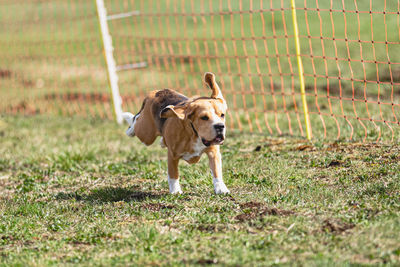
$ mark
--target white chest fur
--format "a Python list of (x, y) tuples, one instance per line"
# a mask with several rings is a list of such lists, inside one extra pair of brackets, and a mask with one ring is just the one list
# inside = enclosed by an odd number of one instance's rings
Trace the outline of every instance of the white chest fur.
[(184, 160), (188, 161), (193, 158), (196, 157), (200, 156), (203, 152), (206, 147), (201, 140), (201, 138), (198, 138), (194, 144), (192, 146), (192, 151), (188, 152), (186, 152), (181, 155)]

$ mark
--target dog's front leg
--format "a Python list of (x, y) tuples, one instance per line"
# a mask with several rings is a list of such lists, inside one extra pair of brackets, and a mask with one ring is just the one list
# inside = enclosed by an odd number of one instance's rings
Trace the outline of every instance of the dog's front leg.
[(222, 174), (222, 163), (220, 151), (219, 146), (213, 146), (207, 153), (209, 160), (209, 164), (213, 179), (214, 190), (216, 194), (229, 194), (230, 192), (228, 188), (226, 186), (223, 181)]
[(168, 156), (168, 179), (169, 189), (171, 194), (181, 194), (182, 192), (179, 181), (179, 172), (178, 167), (179, 159), (175, 159), (171, 153), (169, 151)]

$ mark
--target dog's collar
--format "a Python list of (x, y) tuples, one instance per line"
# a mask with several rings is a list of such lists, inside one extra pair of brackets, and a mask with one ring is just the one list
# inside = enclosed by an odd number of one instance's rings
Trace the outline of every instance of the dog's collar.
[(195, 128), (192, 122), (190, 122), (192, 128), (194, 132), (197, 137), (199, 136), (198, 133)]

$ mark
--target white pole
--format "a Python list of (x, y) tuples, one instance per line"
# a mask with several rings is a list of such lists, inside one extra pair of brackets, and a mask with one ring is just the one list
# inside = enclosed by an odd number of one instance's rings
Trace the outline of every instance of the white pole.
[(123, 122), (122, 113), (122, 100), (119, 92), (118, 81), (118, 77), (116, 71), (116, 64), (113, 55), (113, 49), (111, 35), (110, 37), (107, 21), (107, 16), (106, 11), (103, 0), (96, 0), (97, 9), (99, 20), (104, 49), (110, 84), (112, 93), (113, 101), (117, 122), (120, 124)]

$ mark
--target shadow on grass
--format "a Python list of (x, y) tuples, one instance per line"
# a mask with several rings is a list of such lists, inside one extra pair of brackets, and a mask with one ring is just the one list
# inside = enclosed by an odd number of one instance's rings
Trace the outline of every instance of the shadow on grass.
[(79, 201), (96, 202), (106, 203), (107, 202), (117, 202), (121, 201), (130, 202), (139, 202), (143, 201), (147, 199), (156, 199), (161, 197), (166, 194), (161, 192), (142, 191), (134, 190), (126, 188), (116, 187), (105, 187), (103, 188), (98, 188), (93, 190), (89, 193), (69, 192), (71, 193), (59, 192), (55, 197), (56, 199), (61, 200), (75, 199)]

